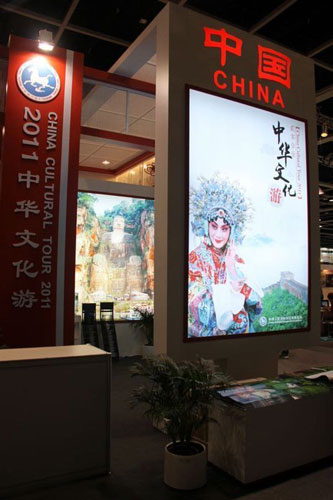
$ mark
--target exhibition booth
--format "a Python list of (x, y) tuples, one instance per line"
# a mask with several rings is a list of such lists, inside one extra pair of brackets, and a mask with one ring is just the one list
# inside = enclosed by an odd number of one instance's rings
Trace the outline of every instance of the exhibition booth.
[[(6, 238), (2, 250), (5, 273), (1, 325), (6, 344), (15, 347), (72, 344), (74, 340), (73, 317), (79, 323), (83, 303), (96, 303), (97, 320), (100, 302), (114, 302), (114, 320), (135, 320), (138, 307), (154, 308), (155, 353), (166, 353), (177, 359), (192, 359), (198, 354), (217, 360), (235, 376), (276, 374), (277, 356), (282, 349), (316, 344), (319, 330), (319, 286), (316, 178), (315, 109), (312, 61), (233, 27), (218, 25), (207, 17), (168, 5), (126, 51), (108, 73), (84, 67), (81, 55), (58, 48), (43, 57), (35, 42), (12, 37), (9, 49), (8, 81), (3, 146), (2, 213), (9, 213), (9, 221), (2, 220), (2, 232)], [(149, 165), (155, 176), (147, 175)], [(130, 330), (119, 323), (119, 330)]]
[[(120, 357), (140, 354), (145, 334), (132, 326), (141, 310), (154, 311), (154, 354), (167, 354), (176, 361), (196, 359), (197, 355), (212, 360), (235, 379), (277, 376), (278, 355), (282, 350), (316, 345), (320, 338), (320, 290), (316, 124), (313, 60), (208, 17), (169, 3), (107, 73), (83, 67), (82, 55), (58, 48), (50, 55), (41, 55), (35, 42), (13, 37), (9, 47), (8, 80), (2, 158), (2, 191), (1, 206), (3, 243), (1, 250), (4, 274), (2, 279), (0, 325), (6, 346), (19, 348), (73, 345), (83, 340), (83, 321), (97, 339), (103, 336), (102, 304), (113, 303), (113, 316)], [(263, 422), (267, 413), (274, 423), (280, 414), (298, 415), (301, 408), (296, 400), (288, 406), (278, 405), (256, 410)], [(94, 327), (82, 316), (83, 304), (94, 304)], [(321, 458), (329, 453), (323, 442), (304, 461)], [(103, 358), (103, 377), (109, 368), (109, 358)], [(270, 474), (284, 469), (280, 463), (268, 470)], [(304, 457), (296, 456), (290, 466), (300, 465)], [(235, 477), (261, 478), (253, 472)]]

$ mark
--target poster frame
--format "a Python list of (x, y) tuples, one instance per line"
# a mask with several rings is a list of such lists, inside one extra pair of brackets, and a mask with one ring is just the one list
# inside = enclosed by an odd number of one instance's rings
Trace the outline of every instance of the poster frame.
[[(120, 197), (137, 199), (152, 200), (154, 201), (154, 207), (155, 205), (155, 197), (152, 197), (140, 195), (126, 194), (117, 192), (109, 191), (105, 191), (93, 189), (82, 189), (78, 187), (76, 195), (76, 211), (77, 209), (77, 202), (78, 194), (79, 192), (91, 194), (98, 194), (108, 196), (115, 196)], [(114, 319), (114, 323), (132, 323), (137, 320), (121, 319)], [(76, 254), (76, 244), (77, 242), (75, 237), (75, 239), (75, 256)], [(75, 294), (75, 284), (74, 286), (74, 296)], [(155, 267), (155, 262), (154, 264), (154, 269)], [(74, 271), (74, 275), (75, 277), (75, 273)]]
[[(310, 219), (311, 208), (310, 197), (309, 170), (309, 147), (308, 120), (299, 117), (283, 111), (278, 111), (267, 106), (260, 105), (249, 101), (224, 94), (191, 84), (185, 83), (185, 166), (184, 171), (185, 175), (184, 194), (184, 302), (183, 343), (223, 340), (239, 338), (247, 339), (255, 337), (265, 337), (273, 335), (289, 335), (293, 333), (310, 332), (311, 328), (311, 242)], [(189, 190), (190, 168), (190, 90), (193, 90), (225, 99), (273, 113), (279, 116), (283, 116), (300, 121), (305, 125), (305, 148), (307, 193), (306, 199), (307, 207), (307, 213), (308, 265), (308, 298), (307, 321), (307, 327), (278, 331), (257, 332), (242, 334), (227, 335), (203, 337), (188, 337), (188, 271), (189, 267), (188, 263), (189, 247)]]

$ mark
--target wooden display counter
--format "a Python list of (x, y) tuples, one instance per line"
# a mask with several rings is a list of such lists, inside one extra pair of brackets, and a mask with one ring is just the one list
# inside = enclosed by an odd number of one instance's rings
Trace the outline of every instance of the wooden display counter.
[(36, 484), (41, 485), (66, 480), (108, 473), (110, 469), (110, 397), (111, 355), (90, 345), (19, 349), (8, 349), (0, 350), (0, 399), (1, 403), (0, 420), (1, 443), (0, 452), (0, 496), (26, 489)]
[(208, 439), (208, 460), (213, 464), (242, 482), (247, 483), (329, 456), (333, 454), (333, 392), (325, 394), (289, 401), (265, 407), (245, 409), (218, 401), (214, 402), (212, 416), (216, 421), (209, 424)]

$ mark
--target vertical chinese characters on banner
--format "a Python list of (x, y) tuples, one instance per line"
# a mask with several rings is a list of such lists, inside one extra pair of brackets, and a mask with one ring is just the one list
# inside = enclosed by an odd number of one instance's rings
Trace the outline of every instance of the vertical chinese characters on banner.
[[(71, 343), (73, 324), (66, 325), (66, 318), (73, 317), (72, 300), (66, 305), (74, 284), (74, 270), (70, 271), (67, 261), (74, 259), (75, 223), (75, 203), (67, 195), (70, 189), (73, 193), (77, 188), (78, 145), (80, 129), (81, 90), (82, 74), (82, 56), (58, 48), (54, 55), (48, 57), (35, 54), (35, 43), (14, 37), (10, 46), (3, 157), (1, 211), (7, 218), (2, 217), (1, 228), (4, 242), (1, 251), (4, 268), (4, 281), (1, 288), (1, 300), (3, 305), (0, 318), (0, 323), (7, 344), (14, 347), (37, 346)], [(65, 256), (59, 241), (67, 242), (69, 251)]]

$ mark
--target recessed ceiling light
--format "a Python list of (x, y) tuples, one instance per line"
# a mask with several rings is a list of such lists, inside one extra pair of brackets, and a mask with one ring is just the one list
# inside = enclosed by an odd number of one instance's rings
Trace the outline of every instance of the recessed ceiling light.
[(102, 164), (107, 165), (111, 164), (110, 163), (110, 161), (106, 160), (105, 159), (102, 163)]

